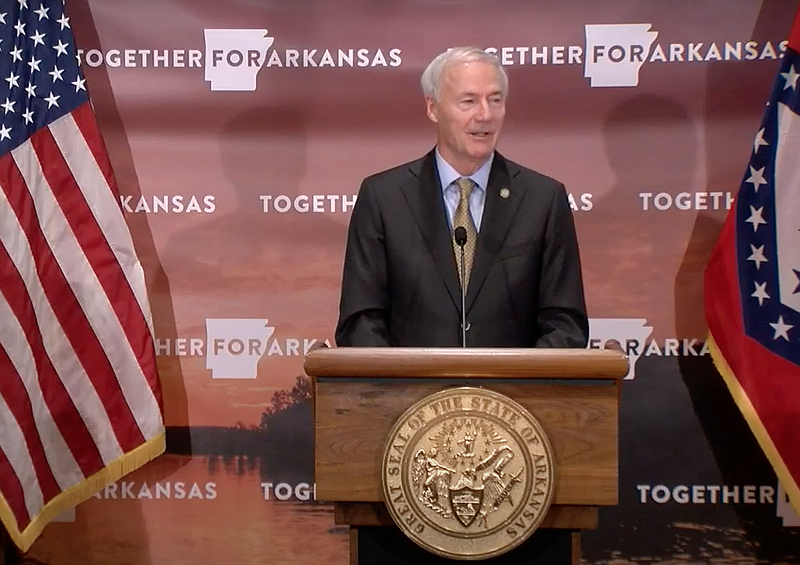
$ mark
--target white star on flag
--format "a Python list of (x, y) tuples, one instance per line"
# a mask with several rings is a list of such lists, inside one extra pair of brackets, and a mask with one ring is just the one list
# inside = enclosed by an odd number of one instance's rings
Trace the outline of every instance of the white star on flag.
[(54, 106), (58, 107), (58, 105), (57, 101), (60, 97), (60, 95), (55, 95), (55, 97), (52, 91), (49, 94), (49, 96), (44, 98), (48, 103), (48, 109)]
[(790, 88), (794, 89), (797, 85), (797, 80), (800, 75), (796, 71), (793, 64), (790, 68), (789, 72), (783, 73), (779, 73), (785, 78), (784, 90)]
[(779, 316), (777, 323), (770, 323), (770, 326), (775, 330), (775, 334), (773, 338), (776, 341), (779, 337), (785, 339), (789, 341), (788, 331), (794, 327), (793, 325), (787, 324), (783, 321), (783, 316)]
[(764, 244), (757, 248), (754, 245), (750, 244), (751, 249), (752, 253), (747, 259), (756, 262), (756, 270), (760, 269), (760, 264), (763, 262), (768, 262), (764, 255)]
[(34, 42), (34, 47), (39, 44), (44, 45), (45, 45), (44, 41), (45, 35), (37, 31), (31, 38)]
[(752, 166), (749, 166), (750, 173), (750, 177), (744, 182), (748, 183), (753, 184), (756, 193), (758, 192), (760, 185), (768, 184), (763, 175), (765, 167), (763, 167), (757, 170)]
[(53, 46), (53, 47), (58, 53), (57, 57), (58, 56), (65, 55), (67, 54), (67, 48), (69, 44), (67, 43), (63, 43), (59, 38), (59, 40), (58, 44)]
[(45, 5), (41, 5), (38, 10), (34, 10), (34, 14), (35, 13), (39, 16), (39, 20), (40, 22), (43, 18), (48, 19), (49, 19), (48, 13), (50, 9), (49, 7), (47, 8), (43, 6)]
[(766, 225), (767, 222), (762, 218), (763, 207), (756, 209), (751, 205), (750, 207), (751, 213), (750, 217), (745, 222), (752, 223), (754, 232), (757, 232), (759, 225)]
[(758, 152), (761, 146), (766, 146), (770, 144), (764, 139), (765, 128), (761, 128), (758, 132), (754, 140), (753, 149), (755, 153), (759, 153)]
[(750, 295), (757, 298), (759, 302), (759, 306), (763, 306), (763, 301), (770, 298), (770, 295), (766, 291), (766, 282), (760, 284), (754, 281), (755, 291)]

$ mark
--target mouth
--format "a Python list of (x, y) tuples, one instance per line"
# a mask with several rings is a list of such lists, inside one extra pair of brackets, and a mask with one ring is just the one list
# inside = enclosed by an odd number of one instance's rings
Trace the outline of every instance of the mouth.
[(482, 131), (480, 132), (469, 132), (469, 135), (474, 138), (479, 139), (488, 139), (488, 138), (492, 137), (493, 133), (494, 132)]

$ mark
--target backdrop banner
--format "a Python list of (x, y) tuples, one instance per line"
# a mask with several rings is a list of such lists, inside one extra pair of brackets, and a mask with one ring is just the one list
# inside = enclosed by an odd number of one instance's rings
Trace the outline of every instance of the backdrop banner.
[(619, 506), (600, 509), (599, 528), (582, 536), (585, 563), (800, 563), (800, 521), (707, 354), (703, 308), (703, 272), (740, 183), (785, 46), (797, 3), (780, 0), (561, 1), (399, 0), (391, 2), (152, 0), (69, 0), (67, 7), (95, 111), (121, 190), (120, 202), (144, 265), (153, 311), (167, 427), (167, 453), (49, 524), (24, 561), (51, 565), (245, 563), (346, 564), (348, 552), (347, 528), (334, 526), (332, 505), (314, 498), (310, 386), (303, 374), (303, 356), (317, 340), (333, 344), (347, 226), (361, 180), (369, 174), (418, 158), (433, 147), (435, 131), (426, 117), (419, 79), (429, 60), (451, 46), (474, 45), (497, 52), (511, 79), (505, 125), (498, 150), (511, 159), (566, 183), (578, 231), (594, 348), (616, 338), (631, 356), (632, 369), (621, 385)]

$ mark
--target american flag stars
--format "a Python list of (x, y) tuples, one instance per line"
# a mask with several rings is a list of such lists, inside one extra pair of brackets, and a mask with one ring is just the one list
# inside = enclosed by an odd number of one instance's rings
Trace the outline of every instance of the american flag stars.
[(2, 126), (0, 133), (0, 155), (19, 145), (39, 128), (48, 124), (88, 100), (85, 81), (81, 75), (77, 53), (72, 41), (69, 19), (63, 12), (63, 2), (47, 3), (40, 1), (1, 0), (0, 5), (0, 76), (3, 80), (0, 84), (0, 101), (6, 100), (0, 107)]

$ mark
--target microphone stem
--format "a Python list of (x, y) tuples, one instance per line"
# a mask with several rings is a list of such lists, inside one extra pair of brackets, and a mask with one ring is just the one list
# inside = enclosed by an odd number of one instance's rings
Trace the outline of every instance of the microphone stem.
[(466, 324), (465, 297), (466, 293), (465, 282), (466, 277), (465, 268), (465, 253), (464, 246), (463, 243), (460, 247), (460, 253), (462, 280), (460, 281), (461, 291), (461, 335), (462, 347), (466, 349)]

